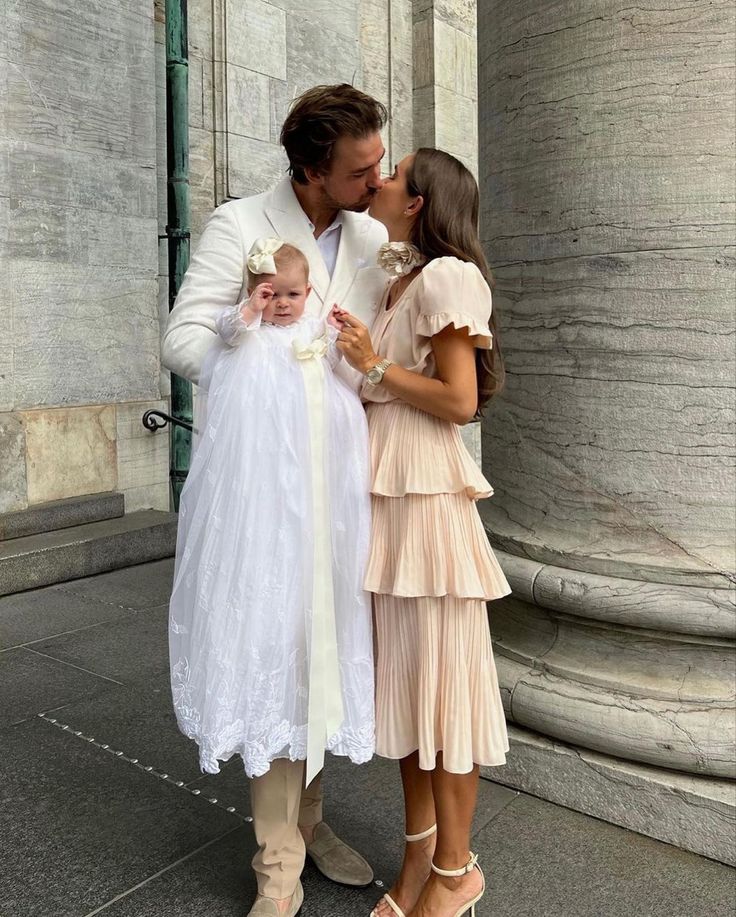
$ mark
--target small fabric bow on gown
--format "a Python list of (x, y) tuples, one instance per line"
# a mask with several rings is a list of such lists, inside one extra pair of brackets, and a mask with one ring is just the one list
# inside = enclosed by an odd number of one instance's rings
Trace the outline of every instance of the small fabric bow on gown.
[(328, 342), (324, 335), (315, 339), (308, 344), (304, 344), (298, 341), (294, 341), (292, 345), (295, 356), (300, 360), (306, 360), (323, 357), (327, 353), (328, 347)]

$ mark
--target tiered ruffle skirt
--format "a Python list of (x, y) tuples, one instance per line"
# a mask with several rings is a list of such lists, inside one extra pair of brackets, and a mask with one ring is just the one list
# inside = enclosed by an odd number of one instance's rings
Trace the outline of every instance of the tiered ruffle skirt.
[(418, 750), (420, 768), (432, 770), (441, 751), (443, 768), (451, 773), (467, 773), (477, 764), (493, 766), (505, 763), (508, 741), (488, 625), (486, 601), (507, 595), (511, 590), (485, 535), (475, 500), (492, 495), (492, 489), (463, 444), (459, 428), (398, 401), (368, 405), (372, 467), (373, 534), (365, 588), (373, 593), (376, 624), (376, 751), (386, 758), (401, 758)]

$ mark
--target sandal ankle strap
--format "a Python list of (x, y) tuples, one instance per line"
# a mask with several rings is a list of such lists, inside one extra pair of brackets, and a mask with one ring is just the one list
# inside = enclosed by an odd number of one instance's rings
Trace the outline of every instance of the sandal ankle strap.
[(470, 853), (470, 858), (467, 864), (459, 869), (449, 870), (445, 870), (438, 867), (432, 861), (431, 866), (432, 871), (444, 877), (460, 877), (473, 871), (477, 864), (478, 856), (472, 853), (472, 850)]
[(418, 834), (410, 835), (405, 835), (405, 840), (408, 842), (413, 842), (423, 840), (429, 837), (437, 831), (437, 825), (435, 824), (428, 829)]

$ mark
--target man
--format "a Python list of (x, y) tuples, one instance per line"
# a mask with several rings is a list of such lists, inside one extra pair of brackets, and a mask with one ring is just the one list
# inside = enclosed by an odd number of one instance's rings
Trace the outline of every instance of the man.
[[(216, 318), (225, 309), (246, 298), (246, 256), (256, 238), (276, 236), (297, 246), (308, 257), (312, 290), (306, 304), (307, 311), (325, 318), (336, 303), (369, 323), (385, 287), (386, 275), (376, 264), (376, 251), (386, 239), (385, 228), (363, 213), (381, 184), (380, 164), (385, 152), (379, 133), (387, 118), (385, 106), (350, 85), (314, 87), (296, 100), (282, 128), (281, 141), (288, 157), (290, 177), (263, 194), (222, 204), (209, 219), (168, 321), (161, 356), (166, 367), (196, 384), (205, 354), (216, 338)], [(251, 803), (258, 849), (253, 861), (260, 891), (249, 917), (274, 917), (297, 914), (304, 896), (299, 879), (307, 853), (326, 877), (343, 884), (361, 886), (371, 883), (374, 874), (365, 859), (336, 837), (322, 819), (321, 774), (304, 790), (304, 762), (277, 758), (266, 775), (251, 780)], [(342, 370), (355, 385), (359, 377), (346, 365)]]

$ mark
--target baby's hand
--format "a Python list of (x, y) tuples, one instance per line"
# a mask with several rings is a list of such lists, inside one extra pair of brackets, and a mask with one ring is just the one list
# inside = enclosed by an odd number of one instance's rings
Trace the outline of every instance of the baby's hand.
[(247, 319), (246, 309), (256, 315), (262, 313), (268, 305), (273, 294), (273, 286), (269, 283), (262, 283), (257, 286), (243, 306), (241, 310), (244, 319)]
[(342, 315), (344, 312), (337, 304), (333, 304), (332, 309), (327, 318), (327, 323), (339, 330), (342, 330), (343, 325), (342, 320)]

